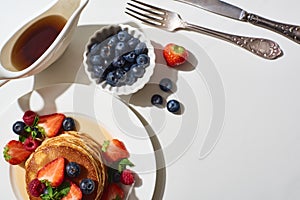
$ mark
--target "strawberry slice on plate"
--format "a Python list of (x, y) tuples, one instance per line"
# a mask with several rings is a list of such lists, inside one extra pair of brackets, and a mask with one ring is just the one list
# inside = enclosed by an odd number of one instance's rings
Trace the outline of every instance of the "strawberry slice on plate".
[(108, 162), (115, 162), (125, 158), (127, 158), (129, 157), (129, 153), (126, 148), (123, 142), (117, 139), (113, 139), (110, 141), (108, 140), (103, 143), (102, 150), (104, 159)]
[(116, 200), (120, 199), (120, 200), (124, 198), (124, 192), (122, 188), (117, 184), (116, 183), (113, 183), (109, 184), (105, 190), (103, 195), (101, 199), (102, 200)]
[(30, 155), (31, 153), (32, 152), (25, 149), (23, 143), (19, 141), (15, 140), (12, 140), (8, 142), (4, 148), (3, 154), (6, 161), (11, 164), (13, 165), (17, 165), (21, 163), (27, 159)]
[(75, 184), (71, 182), (70, 183), (70, 190), (66, 196), (61, 199), (62, 200), (81, 200), (82, 198), (82, 193), (79, 187)]
[(57, 135), (61, 129), (64, 118), (65, 120), (65, 115), (61, 113), (52, 113), (54, 114), (44, 115), (39, 117), (39, 119), (38, 126), (43, 127), (45, 132), (45, 135), (48, 137), (53, 137)]
[(42, 180), (46, 180), (50, 182), (50, 184), (52, 187), (56, 187), (60, 185), (63, 182), (64, 178), (65, 160), (63, 157), (59, 157), (55, 159), (46, 164), (44, 167), (39, 170), (37, 174), (37, 178), (42, 181)]

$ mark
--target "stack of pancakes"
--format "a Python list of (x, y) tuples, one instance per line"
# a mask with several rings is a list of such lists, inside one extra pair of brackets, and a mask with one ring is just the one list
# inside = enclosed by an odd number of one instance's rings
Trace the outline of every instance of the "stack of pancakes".
[[(25, 164), (26, 176), (26, 186), (35, 178), (39, 169), (40, 169), (48, 163), (58, 157), (64, 157), (67, 163), (70, 162), (75, 162), (79, 164), (82, 169), (79, 176), (70, 180), (75, 183), (79, 186), (80, 181), (85, 178), (93, 179), (96, 185), (95, 190), (92, 194), (88, 195), (83, 195), (83, 199), (88, 200), (93, 200), (100, 199), (102, 195), (105, 184), (107, 178), (105, 166), (101, 160), (101, 154), (99, 145), (92, 139), (88, 135), (71, 131), (73, 132), (65, 132), (58, 136), (51, 138), (45, 140), (31, 155), (28, 159)], [(36, 197), (30, 196), (29, 190), (28, 193), (30, 199), (34, 200), (41, 199)]]

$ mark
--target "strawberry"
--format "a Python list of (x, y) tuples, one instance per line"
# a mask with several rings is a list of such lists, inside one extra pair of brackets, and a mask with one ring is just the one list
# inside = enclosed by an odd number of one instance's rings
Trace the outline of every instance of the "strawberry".
[(37, 172), (37, 178), (40, 180), (45, 180), (49, 181), (51, 186), (53, 187), (57, 187), (58, 186), (63, 182), (64, 178), (65, 160), (63, 157), (59, 157), (55, 159), (46, 164), (46, 165)]
[(39, 126), (44, 128), (45, 134), (48, 137), (53, 137), (57, 135), (61, 129), (63, 120), (65, 119), (65, 115), (60, 113), (54, 113), (52, 114), (40, 116), (39, 120), (38, 125)]
[(6, 161), (13, 165), (17, 165), (21, 163), (27, 159), (30, 155), (31, 153), (32, 152), (25, 149), (23, 144), (22, 143), (22, 142), (16, 140), (12, 140), (8, 142), (4, 148), (3, 154)]
[(110, 141), (105, 141), (102, 147), (103, 155), (104, 159), (108, 162), (115, 162), (120, 160), (124, 158), (128, 158), (129, 157), (129, 153), (126, 148), (124, 144), (124, 143), (117, 139), (113, 139)]
[(182, 46), (177, 45), (173, 43), (170, 43), (166, 45), (163, 50), (163, 55), (166, 61), (168, 66), (173, 67), (183, 64), (187, 59), (189, 54), (188, 55), (188, 51)]
[(124, 192), (123, 190), (119, 185), (115, 183), (110, 183), (112, 184), (109, 184), (104, 192), (103, 196), (102, 196), (101, 200), (113, 200), (120, 199), (120, 200), (124, 198)]
[(70, 183), (70, 190), (66, 196), (61, 199), (62, 200), (81, 200), (82, 198), (82, 193), (79, 187), (75, 184), (71, 182)]

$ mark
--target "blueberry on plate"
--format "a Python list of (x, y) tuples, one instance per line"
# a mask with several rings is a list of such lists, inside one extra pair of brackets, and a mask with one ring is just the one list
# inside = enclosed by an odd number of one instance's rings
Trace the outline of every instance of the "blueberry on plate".
[(172, 99), (174, 100), (169, 100), (167, 103), (167, 110), (170, 112), (175, 113), (179, 111), (180, 109), (180, 103), (176, 100)]
[(79, 185), (81, 190), (83, 194), (91, 194), (95, 189), (95, 183), (92, 179), (86, 178), (82, 180)]
[(160, 89), (165, 92), (167, 92), (171, 90), (172, 88), (172, 81), (168, 78), (164, 78), (160, 81), (159, 85)]
[(65, 131), (68, 131), (75, 130), (75, 123), (74, 119), (70, 117), (66, 117), (63, 121), (62, 126)]
[(25, 128), (26, 124), (22, 121), (18, 121), (14, 123), (12, 127), (14, 133), (18, 134), (16, 135), (27, 136), (28, 134), (25, 130)]
[(69, 162), (66, 166), (65, 170), (67, 175), (67, 176), (72, 177), (77, 177), (80, 173), (81, 169), (79, 164), (75, 162)]
[(154, 105), (162, 105), (163, 101), (163, 100), (162, 96), (158, 94), (154, 94), (151, 99), (151, 103)]

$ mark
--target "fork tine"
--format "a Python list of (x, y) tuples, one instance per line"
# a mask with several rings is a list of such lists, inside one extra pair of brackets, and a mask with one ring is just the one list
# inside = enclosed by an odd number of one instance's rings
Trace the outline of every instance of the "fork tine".
[(147, 24), (149, 24), (153, 26), (162, 26), (160, 24), (156, 23), (153, 22), (140, 17), (134, 14), (130, 13), (126, 11), (125, 12), (125, 13), (143, 22)]
[(149, 20), (157, 22), (155, 23), (160, 23), (161, 24), (162, 17), (161, 19), (160, 19), (150, 16), (152, 15), (147, 15), (143, 13), (137, 11), (130, 8), (125, 8), (128, 10), (137, 15), (136, 16), (138, 16), (138, 15), (144, 17), (144, 19), (148, 19)]
[(151, 13), (153, 15), (161, 18), (163, 15), (163, 13), (154, 12), (153, 10), (146, 9), (142, 7), (140, 7), (136, 5), (132, 4), (128, 2), (127, 4), (133, 7), (146, 12), (149, 13)]
[(165, 12), (169, 12), (167, 10), (153, 6), (154, 5), (150, 5), (140, 1), (136, 0), (130, 0), (141, 5), (144, 5), (142, 6), (148, 7), (155, 10), (165, 13)]

